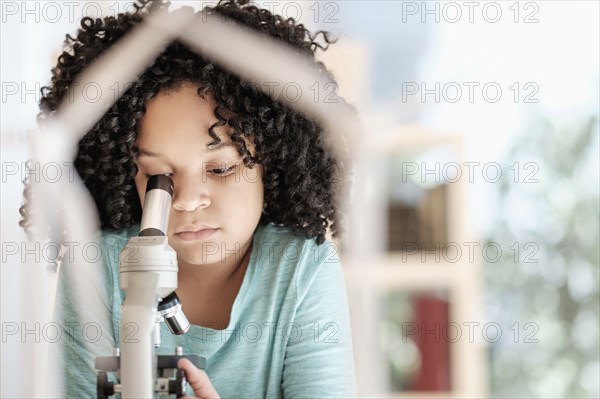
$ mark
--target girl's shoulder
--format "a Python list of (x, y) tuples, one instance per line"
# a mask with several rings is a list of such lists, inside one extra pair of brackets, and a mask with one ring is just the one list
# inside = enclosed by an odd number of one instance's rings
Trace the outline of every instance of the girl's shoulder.
[(104, 258), (109, 264), (111, 268), (118, 268), (118, 262), (119, 254), (128, 242), (130, 238), (138, 234), (140, 225), (136, 224), (126, 229), (102, 229), (99, 233), (99, 239), (102, 251), (105, 256)]
[(328, 240), (319, 245), (314, 238), (310, 239), (294, 234), (286, 227), (270, 224), (257, 227), (254, 238), (253, 265), (261, 271), (262, 281), (266, 281), (268, 287), (278, 286), (283, 291), (282, 287), (292, 287), (297, 304), (306, 298), (310, 289), (317, 298), (326, 298), (330, 291), (343, 292), (343, 275), (339, 258), (339, 252), (336, 244)]
[(307, 238), (303, 236), (295, 234), (288, 228), (284, 226), (276, 225), (272, 224), (259, 225), (255, 232), (254, 239), (254, 243), (269, 247), (279, 248), (279, 252), (286, 253), (291, 255), (297, 250), (318, 254), (320, 259), (328, 253), (335, 252), (337, 255), (337, 245), (333, 242), (327, 240), (322, 244), (318, 245), (315, 238)]
[(133, 236), (139, 233), (140, 224), (135, 224), (130, 227), (125, 229), (101, 229), (100, 235), (102, 240), (121, 241), (127, 241)]
[(306, 269), (310, 272), (322, 266), (329, 264), (339, 264), (338, 249), (337, 244), (328, 240), (319, 245), (314, 238), (307, 238), (293, 233), (287, 227), (270, 224), (258, 226), (255, 232), (253, 244), (257, 249), (255, 254), (261, 262), (274, 263), (280, 266), (283, 264), (295, 268)]

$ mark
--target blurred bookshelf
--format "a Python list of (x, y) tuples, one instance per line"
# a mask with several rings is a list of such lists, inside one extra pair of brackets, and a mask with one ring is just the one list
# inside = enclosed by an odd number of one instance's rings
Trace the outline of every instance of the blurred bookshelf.
[(370, 211), (361, 217), (361, 228), (368, 233), (370, 244), (366, 260), (356, 264), (342, 256), (350, 303), (359, 397), (420, 398), (459, 398), (487, 396), (487, 362), (483, 344), (456, 335), (457, 328), (482, 318), (479, 309), (482, 273), (479, 260), (468, 258), (459, 246), (474, 241), (469, 229), (466, 178), (457, 178), (456, 173), (439, 173), (445, 166), (464, 165), (462, 136), (430, 131), (418, 126), (402, 126), (391, 132), (369, 136), (370, 156), (364, 164), (370, 167), (365, 208)]

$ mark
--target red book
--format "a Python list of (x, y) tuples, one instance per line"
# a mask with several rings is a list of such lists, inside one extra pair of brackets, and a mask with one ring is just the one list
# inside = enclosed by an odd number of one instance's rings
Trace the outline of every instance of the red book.
[(418, 332), (412, 337), (420, 351), (422, 360), (420, 370), (415, 377), (411, 389), (417, 391), (450, 391), (450, 362), (449, 343), (444, 334), (449, 321), (449, 305), (447, 301), (429, 296), (417, 297), (414, 302), (416, 327)]

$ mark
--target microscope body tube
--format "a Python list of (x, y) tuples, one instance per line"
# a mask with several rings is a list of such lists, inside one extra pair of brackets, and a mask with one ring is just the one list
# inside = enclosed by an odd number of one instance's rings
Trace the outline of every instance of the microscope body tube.
[(127, 292), (123, 303), (120, 330), (121, 365), (120, 369), (122, 390), (121, 395), (122, 399), (143, 398), (153, 398), (156, 373), (156, 359), (154, 355), (154, 334), (158, 302), (177, 288), (177, 274), (178, 270), (176, 253), (168, 243), (167, 235), (168, 215), (171, 204), (173, 185), (169, 177), (162, 175), (150, 177), (147, 186), (142, 219), (140, 236), (132, 237), (120, 255), (120, 287)]

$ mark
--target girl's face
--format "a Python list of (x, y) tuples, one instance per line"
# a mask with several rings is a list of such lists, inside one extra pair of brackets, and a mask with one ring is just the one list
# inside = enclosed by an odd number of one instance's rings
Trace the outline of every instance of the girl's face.
[[(174, 192), (167, 235), (171, 246), (176, 250), (179, 260), (191, 264), (211, 264), (230, 261), (232, 256), (240, 256), (240, 250), (250, 242), (263, 210), (263, 197), (262, 166), (257, 164), (252, 170), (245, 167), (236, 149), (231, 145), (227, 133), (228, 125), (214, 129), (221, 139), (221, 145), (206, 147), (213, 140), (208, 133), (209, 126), (218, 121), (214, 115), (214, 99), (203, 100), (197, 93), (197, 86), (190, 84), (185, 84), (179, 88), (160, 93), (148, 102), (145, 115), (141, 119), (136, 143), (141, 153), (135, 160), (138, 170), (135, 180), (142, 205), (148, 176), (158, 174), (169, 174), (174, 181)], [(249, 145), (250, 152), (254, 155), (254, 148)]]

